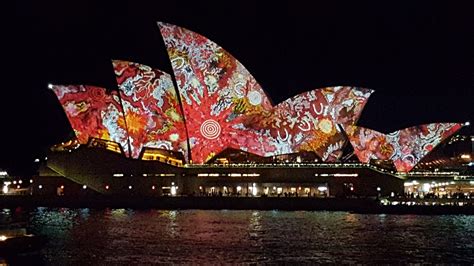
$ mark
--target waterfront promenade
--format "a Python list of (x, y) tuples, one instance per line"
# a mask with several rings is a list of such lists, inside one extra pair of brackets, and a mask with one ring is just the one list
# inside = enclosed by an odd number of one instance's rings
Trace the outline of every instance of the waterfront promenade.
[(350, 198), (312, 198), (244, 197), (195, 197), (191, 196), (175, 197), (125, 197), (103, 196), (81, 197), (56, 196), (52, 197), (36, 196), (1, 196), (0, 201), (0, 208), (34, 207), (83, 208), (125, 208), (144, 209), (148, 208), (173, 210), (178, 209), (200, 209), (259, 210), (296, 210), (319, 211), (348, 211), (358, 213), (386, 213), (409, 214), (474, 214), (474, 199), (458, 201), (441, 201), (433, 199), (420, 200), (408, 199), (384, 199), (380, 200), (368, 198), (364, 199)]

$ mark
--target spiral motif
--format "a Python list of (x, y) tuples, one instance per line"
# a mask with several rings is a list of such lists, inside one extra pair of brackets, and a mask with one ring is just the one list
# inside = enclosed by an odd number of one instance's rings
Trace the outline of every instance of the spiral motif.
[(201, 126), (200, 128), (200, 132), (202, 136), (208, 139), (215, 139), (220, 135), (221, 131), (221, 127), (218, 122), (214, 121), (216, 120), (209, 119), (205, 121), (204, 121)]

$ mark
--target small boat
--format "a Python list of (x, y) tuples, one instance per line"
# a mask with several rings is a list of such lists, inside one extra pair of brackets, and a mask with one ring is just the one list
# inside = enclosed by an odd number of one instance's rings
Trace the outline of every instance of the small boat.
[(39, 251), (46, 243), (46, 238), (42, 236), (38, 236), (33, 234), (28, 234), (26, 228), (10, 228), (4, 229), (0, 228), (0, 256), (10, 256)]

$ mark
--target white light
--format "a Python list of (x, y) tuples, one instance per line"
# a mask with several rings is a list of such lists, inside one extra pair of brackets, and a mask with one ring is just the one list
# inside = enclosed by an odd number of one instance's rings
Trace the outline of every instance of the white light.
[[(175, 196), (177, 192), (176, 189), (177, 189), (176, 186), (173, 185), (171, 188), (171, 195), (174, 196)], [(173, 182), (172, 184), (174, 184)]]
[(49, 89), (53, 89), (53, 85), (51, 84), (49, 84), (47, 85)]
[(380, 187), (379, 187), (377, 187), (377, 191), (379, 191), (380, 193), (381, 189)]
[(470, 126), (470, 121), (468, 121), (464, 123), (464, 126)]
[(114, 177), (122, 177), (125, 175), (123, 174), (113, 174)]
[(252, 195), (255, 196), (257, 195), (258, 190), (255, 183), (253, 183), (252, 191)]
[(9, 174), (5, 171), (0, 171), (0, 176), (6, 176)]
[(107, 191), (109, 189), (109, 185), (106, 185), (105, 188)]
[(15, 180), (14, 179), (13, 184), (16, 184), (18, 182)]
[(320, 186), (316, 189), (319, 189), (317, 190), (323, 192), (327, 190), (327, 187), (325, 186)]
[(422, 191), (425, 192), (429, 192), (431, 185), (428, 183), (424, 183), (422, 187)]
[(22, 180), (19, 180), (18, 183), (21, 184), (23, 183)]
[(8, 192), (8, 187), (9, 186), (5, 185), (3, 186), (3, 190), (2, 190), (4, 194), (7, 194)]
[(153, 184), (152, 189), (152, 190), (156, 190), (154, 189), (156, 188)]
[(236, 190), (237, 188), (237, 192), (239, 192), (243, 189), (242, 188), (241, 186), (237, 186)]
[(277, 189), (277, 193), (280, 194), (282, 193), (282, 187), (278, 187)]
[(84, 189), (87, 189), (87, 186), (85, 185), (84, 184), (82, 188)]
[(36, 162), (40, 162), (40, 159), (37, 158), (33, 161)]
[(44, 187), (41, 185), (39, 185), (38, 188), (41, 189)]
[(0, 237), (0, 241), (4, 241), (8, 238), (4, 235), (1, 235)]
[(357, 173), (351, 174), (341, 174), (337, 173), (333, 175), (336, 177), (357, 177), (358, 175)]
[(128, 187), (130, 191), (132, 188), (132, 186), (130, 185)]

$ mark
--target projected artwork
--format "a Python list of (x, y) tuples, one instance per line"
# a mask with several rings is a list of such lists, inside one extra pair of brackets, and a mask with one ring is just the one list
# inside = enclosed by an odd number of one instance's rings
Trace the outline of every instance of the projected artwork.
[(170, 59), (177, 85), (177, 91), (170, 75), (162, 71), (141, 64), (125, 61), (113, 61), (119, 91), (110, 93), (103, 88), (91, 86), (53, 86), (53, 90), (61, 103), (80, 143), (85, 144), (91, 137), (114, 141), (121, 145), (128, 156), (138, 159), (145, 148), (163, 149), (182, 153), (187, 160), (191, 159), (193, 163), (204, 163), (227, 148), (239, 150), (256, 155), (267, 157), (302, 152), (314, 153), (327, 163), (340, 160), (348, 137), (360, 161), (368, 163), (372, 159), (392, 160), (398, 171), (409, 171), (433, 148), (460, 128), (462, 124), (448, 123), (436, 123), (407, 128), (387, 135), (368, 129), (355, 126), (367, 101), (374, 91), (365, 88), (340, 86), (317, 89), (294, 96), (274, 106), (258, 83), (243, 65), (220, 46), (201, 35), (177, 26), (159, 22), (158, 25)]
[(336, 124), (352, 125), (357, 121), (366, 103), (372, 92), (372, 90), (362, 88), (346, 87), (326, 87), (328, 88), (318, 89), (303, 93), (286, 100), (274, 107), (271, 113), (265, 116), (262, 115), (259, 121), (253, 121), (249, 123), (260, 129), (268, 129), (271, 136), (271, 141), (270, 145), (274, 147), (274, 153), (268, 152), (266, 156), (273, 155), (309, 151), (315, 152), (324, 161), (336, 161), (341, 155), (346, 139)]
[(367, 163), (372, 159), (392, 160), (398, 172), (408, 172), (426, 155), (435, 147), (445, 139), (452, 135), (461, 128), (462, 125), (457, 123), (432, 123), (430, 124), (416, 126), (400, 130), (386, 135), (382, 133), (369, 129), (355, 126), (348, 126), (345, 128), (351, 144), (354, 148), (355, 153), (361, 162)]
[(120, 104), (118, 96), (116, 92), (107, 92), (105, 88), (92, 86), (76, 85), (70, 85), (66, 86), (58, 85), (53, 85), (51, 88), (56, 95), (63, 108), (80, 144), (87, 144), (90, 138), (98, 138), (116, 142), (120, 144), (128, 157), (128, 149), (127, 138), (128, 138), (122, 106)]
[(221, 47), (208, 39), (187, 29), (164, 23), (158, 23), (162, 35), (171, 61), (181, 99), (187, 126), (193, 162), (198, 163), (204, 162), (228, 147), (239, 149), (259, 155), (264, 155), (268, 143), (262, 134), (247, 127), (243, 122), (250, 116), (271, 110), (272, 106), (264, 91), (243, 65)]
[(182, 152), (187, 159), (187, 138), (185, 126), (177, 94), (172, 82), (171, 76), (166, 73), (148, 66), (131, 62), (114, 60), (113, 65), (118, 85), (124, 111), (126, 124), (129, 132), (133, 158), (138, 158), (143, 147), (156, 148)]

